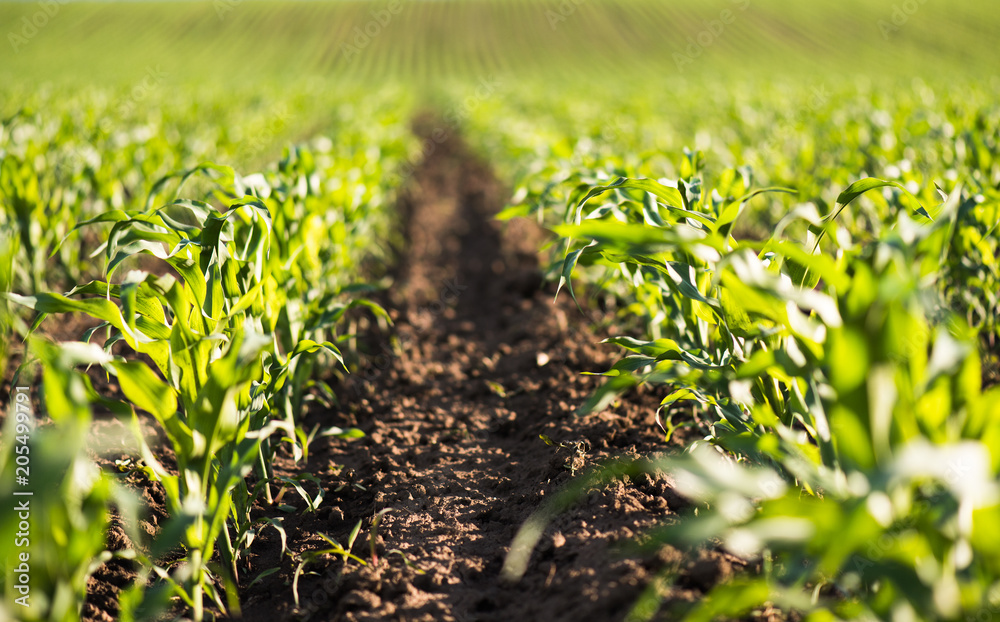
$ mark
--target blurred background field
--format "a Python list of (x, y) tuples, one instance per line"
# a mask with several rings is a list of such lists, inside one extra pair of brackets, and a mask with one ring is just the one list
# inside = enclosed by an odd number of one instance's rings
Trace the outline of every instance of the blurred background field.
[[(859, 88), (890, 94), (914, 89), (910, 79), (917, 76), (943, 94), (961, 84), (996, 85), (1000, 57), (996, 45), (1000, 14), (989, 1), (784, 2), (777, 0), (678, 1), (570, 0), (561, 1), (489, 0), (294, 1), (221, 0), (182, 2), (51, 2), (0, 2), (0, 20), (7, 43), (0, 45), (0, 118), (45, 104), (54, 110), (79, 97), (89, 101), (85, 112), (106, 129), (148, 119), (184, 118), (186, 126), (211, 127), (208, 133), (190, 139), (202, 157), (221, 157), (238, 168), (259, 166), (276, 156), (287, 142), (301, 140), (329, 127), (332, 108), (364, 101), (365, 94), (396, 88), (417, 105), (456, 108), (485, 84), (495, 86), (485, 99), (494, 101), (524, 94), (540, 102), (597, 102), (606, 110), (638, 98), (646, 102), (646, 116), (684, 128), (689, 113), (708, 124), (732, 121), (714, 116), (726, 98), (766, 98), (769, 91), (802, 85), (801, 94), (786, 102), (800, 111), (816, 91)], [(249, 142), (252, 148), (227, 149), (227, 145)], [(775, 111), (789, 94), (776, 93)], [(85, 127), (87, 119), (66, 120)]]
[[(631, 72), (649, 72), (660, 78), (709, 74), (728, 77), (833, 72), (888, 77), (902, 73), (948, 78), (994, 74), (997, 66), (996, 34), (1000, 28), (1000, 11), (989, 1), (936, 2), (932, 0), (783, 2), (778, 0), (726, 0), (665, 2), (613, 0), (479, 0), (293, 1), (218, 0), (183, 2), (53, 2), (0, 2), (0, 19), (7, 42), (0, 49), (0, 79), (5, 85), (62, 82), (71, 84), (136, 82), (152, 71), (171, 82), (243, 83), (308, 78), (337, 82), (352, 80), (372, 84), (392, 79), (425, 86), (455, 77), (476, 78), (491, 72), (598, 81)], [(694, 62), (678, 61), (678, 54)]]

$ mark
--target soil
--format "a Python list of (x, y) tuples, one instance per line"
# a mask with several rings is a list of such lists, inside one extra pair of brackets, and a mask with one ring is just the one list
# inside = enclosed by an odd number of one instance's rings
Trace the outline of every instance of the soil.
[[(406, 245), (394, 268), (395, 285), (381, 300), (395, 322), (390, 331), (369, 331), (360, 368), (336, 384), (339, 407), (309, 411), (302, 428), (357, 427), (366, 435), (354, 441), (321, 435), (310, 444), (308, 458), (297, 463), (283, 448), (274, 464), (275, 476), (314, 475), (326, 496), (314, 512), (293, 488), (282, 491), (273, 505), (257, 504), (255, 518), (280, 518), (288, 541), (284, 551), (277, 529), (263, 528), (241, 562), (240, 591), (243, 618), (249, 622), (305, 620), (622, 620), (660, 572), (674, 572), (679, 580), (663, 588), (665, 617), (677, 606), (698, 600), (708, 589), (744, 566), (741, 561), (716, 551), (684, 553), (669, 547), (647, 554), (622, 547), (645, 529), (669, 521), (689, 504), (672, 490), (668, 476), (642, 476), (595, 488), (550, 524), (520, 582), (501, 581), (500, 570), (518, 528), (549, 498), (574, 478), (611, 458), (677, 450), (696, 433), (686, 427), (668, 447), (653, 421), (659, 397), (641, 389), (620, 399), (603, 412), (582, 416), (576, 412), (602, 381), (583, 372), (601, 372), (613, 364), (616, 354), (591, 328), (602, 319), (597, 311), (582, 312), (564, 295), (554, 301), (554, 287), (543, 283), (536, 252), (546, 234), (524, 220), (503, 225), (492, 217), (502, 206), (505, 190), (459, 138), (448, 135), (414, 172), (398, 206)], [(120, 590), (137, 576), (129, 563), (114, 559), (91, 578), (84, 621), (116, 620)], [(124, 425), (112, 419), (99, 421), (94, 431), (95, 459), (109, 472), (117, 459), (136, 456), (123, 440)], [(149, 506), (140, 528), (152, 536), (167, 517), (162, 489), (135, 474), (126, 479)], [(361, 529), (352, 550), (361, 562), (326, 553), (310, 561), (296, 582), (295, 573), (303, 556), (330, 547), (320, 534), (346, 546), (359, 523)], [(111, 551), (134, 546), (114, 516), (107, 543)], [(415, 122), (417, 134), (430, 136), (434, 123), (428, 116)]]
[[(359, 520), (362, 528), (353, 550), (367, 565), (329, 555), (307, 565), (298, 582), (298, 607), (291, 588), (297, 563), (281, 553), (278, 532), (268, 529), (252, 552), (250, 577), (273, 567), (281, 568), (240, 594), (247, 621), (303, 620), (621, 620), (658, 571), (668, 568), (683, 575), (668, 600), (692, 601), (739, 564), (714, 551), (688, 557), (671, 548), (648, 556), (626, 554), (617, 546), (648, 527), (661, 523), (686, 506), (664, 477), (644, 477), (593, 490), (575, 507), (557, 518), (547, 531), (523, 579), (514, 585), (501, 582), (500, 571), (515, 532), (546, 498), (563, 488), (575, 474), (612, 457), (668, 450), (653, 422), (658, 397), (642, 391), (626, 397), (604, 412), (582, 417), (576, 412), (601, 382), (580, 372), (601, 372), (614, 362), (615, 352), (590, 330), (594, 318), (583, 315), (565, 296), (554, 303), (552, 287), (543, 286), (536, 253), (545, 234), (522, 220), (503, 226), (491, 217), (502, 207), (503, 188), (457, 138), (440, 143), (415, 173), (399, 208), (408, 245), (396, 268), (396, 285), (384, 301), (395, 321), (392, 334), (371, 337), (366, 363), (339, 388), (342, 409), (310, 414), (305, 425), (360, 427), (367, 435), (356, 441), (322, 439), (311, 444), (308, 463), (277, 462), (276, 472), (291, 476), (307, 472), (319, 477), (327, 496), (319, 510), (311, 513), (292, 490), (283, 499), (301, 510), (283, 518), (292, 555), (328, 548), (320, 533), (345, 546)], [(371, 554), (372, 521), (380, 517), (375, 535), (377, 562)], [(415, 129), (428, 135), (431, 123), (424, 119)]]

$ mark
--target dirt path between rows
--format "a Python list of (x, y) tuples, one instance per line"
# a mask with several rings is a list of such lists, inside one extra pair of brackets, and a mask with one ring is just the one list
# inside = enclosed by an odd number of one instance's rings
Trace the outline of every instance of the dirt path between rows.
[[(663, 570), (675, 579), (656, 618), (668, 619), (745, 564), (718, 551), (681, 552), (668, 546), (649, 556), (625, 555), (619, 546), (649, 527), (673, 520), (688, 504), (673, 492), (666, 477), (640, 477), (593, 490), (575, 507), (558, 517), (545, 533), (523, 579), (513, 586), (500, 581), (500, 569), (516, 531), (538, 507), (578, 474), (614, 456), (633, 456), (680, 449), (695, 433), (684, 429), (667, 448), (652, 422), (658, 396), (639, 390), (603, 412), (581, 418), (574, 413), (601, 381), (580, 373), (607, 370), (616, 355), (590, 327), (593, 323), (564, 296), (554, 303), (552, 286), (543, 285), (536, 255), (543, 233), (521, 221), (503, 226), (493, 218), (505, 198), (502, 186), (458, 138), (451, 136), (434, 150), (410, 179), (399, 208), (406, 244), (393, 271), (395, 284), (382, 301), (395, 321), (391, 333), (367, 335), (362, 367), (337, 389), (341, 408), (308, 413), (304, 428), (360, 427), (367, 436), (352, 442), (324, 436), (312, 442), (308, 461), (296, 463), (281, 449), (275, 475), (317, 477), (326, 495), (318, 510), (309, 513), (294, 491), (286, 490), (279, 504), (256, 507), (256, 518), (282, 518), (287, 536), (286, 554), (276, 530), (264, 528), (241, 564), (240, 599), (247, 622), (280, 622), (296, 620), (565, 621), (623, 621), (641, 592)], [(117, 559), (102, 566), (89, 580), (84, 622), (111, 622), (119, 616), (118, 598), (137, 575), (132, 563)], [(92, 432), (95, 461), (111, 473), (116, 459), (134, 457), (125, 425), (111, 416), (98, 417)], [(140, 526), (152, 539), (168, 518), (162, 488), (135, 474), (125, 480), (141, 495), (147, 510)], [(294, 571), (303, 554), (328, 548), (320, 533), (345, 545), (359, 520), (362, 528), (353, 550), (367, 565), (326, 554), (310, 564), (298, 581), (298, 605), (293, 595)], [(76, 317), (54, 325), (52, 338), (76, 339), (89, 322)], [(133, 547), (116, 516), (105, 540), (112, 551)], [(144, 418), (145, 429), (169, 466), (172, 455), (163, 436)], [(95, 384), (106, 395), (118, 389), (101, 374), (91, 372)], [(380, 516), (374, 560), (368, 546), (374, 517)], [(433, 121), (426, 118), (414, 128), (422, 136), (436, 135)], [(2, 387), (5, 394), (20, 351), (15, 351)], [(984, 377), (996, 382), (996, 363), (984, 368)]]
[[(605, 370), (615, 354), (588, 329), (589, 320), (565, 300), (553, 304), (552, 288), (543, 288), (536, 258), (540, 233), (521, 222), (504, 228), (491, 217), (501, 208), (502, 187), (458, 139), (449, 138), (415, 171), (401, 209), (408, 246), (398, 264), (397, 283), (386, 303), (395, 320), (394, 335), (376, 338), (366, 364), (341, 390), (345, 410), (312, 415), (306, 425), (358, 426), (367, 436), (354, 442), (322, 439), (312, 445), (308, 464), (278, 463), (277, 470), (289, 476), (308, 471), (321, 479), (329, 497), (317, 512), (286, 515), (289, 548), (297, 553), (325, 548), (320, 531), (344, 545), (359, 519), (363, 526), (354, 550), (369, 566), (328, 556), (308, 566), (298, 583), (299, 607), (292, 600), (293, 561), (280, 558), (276, 531), (265, 531), (263, 546), (253, 548), (253, 574), (280, 563), (281, 570), (242, 592), (244, 616), (249, 621), (314, 620), (621, 620), (654, 574), (667, 563), (681, 570), (681, 585), (671, 597), (690, 600), (731, 570), (727, 561), (716, 554), (684, 558), (672, 549), (646, 559), (619, 555), (615, 544), (668, 517), (685, 504), (662, 478), (643, 478), (592, 492), (579, 506), (556, 519), (534, 555), (526, 577), (514, 586), (500, 582), (500, 568), (516, 531), (546, 497), (563, 487), (573, 472), (611, 456), (664, 450), (662, 438), (652, 425), (656, 396), (637, 393), (599, 414), (580, 418), (574, 412), (600, 381), (579, 372)], [(372, 518), (384, 510), (378, 531), (378, 563), (373, 565), (368, 542)], [(434, 125), (424, 120), (416, 132), (428, 133)], [(300, 508), (305, 505), (289, 494), (283, 500)], [(541, 433), (566, 447), (545, 445)]]

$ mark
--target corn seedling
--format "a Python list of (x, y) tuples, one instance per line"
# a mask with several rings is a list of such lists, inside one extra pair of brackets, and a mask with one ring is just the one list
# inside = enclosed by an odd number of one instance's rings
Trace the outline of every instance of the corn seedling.
[(125, 259), (137, 253), (149, 253), (166, 262), (181, 278), (130, 271), (119, 286), (99, 280), (76, 288), (67, 295), (45, 294), (12, 298), (42, 313), (81, 311), (101, 320), (114, 331), (106, 347), (123, 340), (136, 352), (149, 355), (160, 375), (143, 362), (114, 360), (104, 364), (120, 383), (124, 394), (137, 407), (152, 414), (167, 433), (177, 457), (179, 475), (169, 474), (159, 463), (148, 446), (142, 443), (143, 459), (166, 489), (173, 519), (190, 521), (184, 538), (189, 564), (180, 569), (176, 587), (197, 620), (203, 618), (203, 593), (208, 592), (218, 606), (225, 609), (217, 589), (208, 581), (207, 565), (220, 535), (227, 543), (221, 550), (230, 585), (235, 583), (237, 551), (225, 522), (236, 508), (237, 543), (242, 541), (253, 496), (244, 479), (254, 465), (264, 462), (260, 445), (274, 432), (283, 428), (289, 439), (296, 435), (283, 421), (269, 419), (269, 404), (290, 360), (323, 347), (338, 355), (336, 346), (301, 339), (286, 356), (266, 353), (272, 341), (262, 334), (262, 291), (270, 276), (267, 269), (271, 217), (259, 200), (235, 200), (221, 215), (199, 201), (179, 201), (149, 213), (110, 212), (86, 223), (114, 222), (107, 247), (109, 277)]
[[(0, 449), (0, 474), (4, 475), (0, 488), (5, 498), (15, 500), (20, 511), (6, 513), (0, 529), (4, 536), (3, 569), (6, 614), (20, 620), (78, 621), (87, 591), (87, 580), (99, 566), (115, 556), (133, 559), (138, 553), (134, 550), (111, 553), (105, 549), (105, 531), (108, 525), (110, 508), (113, 504), (126, 526), (136, 526), (138, 501), (88, 458), (86, 443), (91, 418), (90, 401), (97, 398), (87, 378), (75, 368), (84, 364), (101, 364), (110, 358), (96, 346), (79, 343), (56, 344), (32, 339), (30, 346), (42, 365), (40, 413), (49, 414), (55, 424), (37, 428), (28, 392), (19, 392), (11, 404)], [(140, 538), (134, 529), (129, 532), (135, 543)], [(147, 600), (147, 611), (155, 613), (156, 608)]]
[[(822, 610), (848, 617), (861, 613), (883, 617), (902, 609), (947, 618), (984, 611), (991, 605), (983, 587), (1000, 578), (984, 529), (1000, 502), (997, 388), (981, 394), (978, 354), (969, 339), (976, 334), (941, 310), (940, 297), (929, 295), (925, 285), (940, 277), (935, 264), (947, 255), (957, 202), (939, 206), (935, 222), (923, 208), (896, 216), (896, 227), (868, 245), (847, 245), (844, 231), (838, 231), (839, 258), (816, 253), (824, 232), (837, 229), (836, 216), (864, 192), (887, 184), (863, 179), (840, 194), (837, 213), (811, 222), (812, 240), (808, 246), (775, 237), (761, 242), (739, 242), (731, 236), (732, 223), (751, 193), (733, 201), (717, 191), (711, 204), (693, 201), (690, 180), (670, 187), (646, 180), (620, 180), (588, 190), (576, 203), (570, 223), (553, 228), (568, 240), (561, 280), (569, 284), (575, 265), (585, 260), (617, 265), (633, 285), (656, 284), (669, 321), (658, 339), (612, 338), (607, 342), (622, 347), (627, 355), (606, 374), (611, 378), (586, 407), (602, 409), (618, 392), (641, 382), (669, 387), (660, 409), (691, 400), (717, 417), (706, 441), (760, 467), (728, 462), (704, 444), (696, 443), (689, 456), (627, 467), (673, 472), (678, 490), (711, 509), (648, 535), (651, 547), (663, 542), (689, 547), (720, 539), (726, 549), (749, 558), (767, 557), (776, 569), (771, 575), (720, 585), (685, 615), (694, 620), (739, 615), (768, 602), (807, 612)], [(507, 576), (518, 577), (544, 520), (572, 500), (577, 487), (558, 497), (520, 532), (507, 563)], [(582, 215), (586, 202), (613, 189), (619, 200)], [(822, 585), (834, 585), (841, 598), (819, 597)], [(642, 191), (642, 202), (623, 190)]]
[(303, 573), (306, 566), (327, 555), (336, 555), (341, 557), (341, 561), (345, 564), (350, 560), (354, 561), (363, 566), (368, 565), (365, 561), (355, 555), (351, 552), (361, 529), (362, 523), (360, 519), (349, 535), (346, 548), (341, 545), (323, 533), (317, 534), (330, 546), (327, 548), (305, 552), (299, 556), (297, 567), (293, 576), (292, 589), (296, 607), (299, 606), (298, 580)]

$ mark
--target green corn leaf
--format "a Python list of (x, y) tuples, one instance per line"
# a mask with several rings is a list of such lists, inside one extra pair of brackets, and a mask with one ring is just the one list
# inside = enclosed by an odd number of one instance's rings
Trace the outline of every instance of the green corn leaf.
[(305, 353), (314, 353), (321, 350), (325, 350), (333, 355), (337, 361), (344, 365), (344, 362), (340, 351), (332, 342), (317, 342), (307, 339), (298, 341), (294, 349), (289, 355), (289, 360)]
[(610, 190), (619, 189), (628, 189), (639, 190), (650, 193), (663, 201), (666, 206), (679, 209), (685, 204), (683, 197), (677, 189), (666, 186), (654, 180), (648, 179), (632, 179), (620, 177), (608, 185), (594, 187), (581, 199), (577, 206), (577, 214), (581, 213), (583, 207), (589, 200)]
[(629, 375), (621, 375), (612, 378), (603, 384), (577, 411), (577, 415), (584, 415), (605, 410), (611, 404), (621, 395), (639, 384), (639, 380), (633, 376)]
[(118, 378), (123, 393), (137, 407), (150, 413), (155, 417), (180, 453), (179, 458), (183, 460), (192, 454), (194, 447), (192, 432), (188, 426), (178, 415), (177, 393), (152, 372), (144, 363), (136, 362), (114, 361), (108, 365)]
[(175, 391), (152, 372), (146, 364), (139, 362), (133, 362), (115, 361), (110, 364), (119, 379), (123, 393), (139, 408), (153, 414), (158, 420), (165, 421), (175, 417), (177, 410), (177, 400)]
[(584, 247), (568, 253), (563, 261), (560, 277), (556, 292), (557, 297), (563, 285), (566, 285), (573, 301), (582, 312), (582, 308), (576, 298), (572, 283), (572, 275), (581, 255), (589, 248), (595, 246), (597, 242), (594, 241)]
[[(837, 203), (844, 207), (848, 205), (859, 196), (870, 190), (882, 187), (890, 186), (898, 188), (917, 201), (902, 184), (894, 181), (888, 181), (875, 178), (866, 178), (853, 183), (838, 196)], [(923, 207), (918, 204), (918, 208), (913, 212), (922, 216), (929, 221), (933, 220)]]

